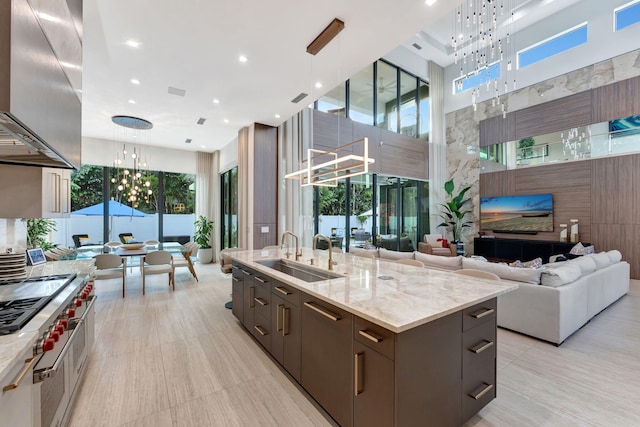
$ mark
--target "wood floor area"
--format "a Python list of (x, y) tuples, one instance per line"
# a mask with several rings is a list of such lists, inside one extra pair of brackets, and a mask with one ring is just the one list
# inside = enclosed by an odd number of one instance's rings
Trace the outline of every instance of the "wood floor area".
[[(201, 282), (196, 283), (186, 270), (177, 272), (175, 293), (169, 290), (164, 276), (151, 276), (147, 281), (147, 295), (142, 296), (140, 275), (128, 275), (126, 298), (122, 298), (118, 279), (99, 281), (96, 285), (96, 339), (70, 420), (70, 426), (154, 426), (327, 426), (332, 425), (241, 328), (224, 303), (230, 299), (231, 281), (215, 264), (197, 265), (196, 269)], [(594, 319), (559, 347), (503, 330), (498, 331), (498, 397), (465, 425), (468, 426), (640, 426), (640, 282), (634, 281), (630, 293)]]

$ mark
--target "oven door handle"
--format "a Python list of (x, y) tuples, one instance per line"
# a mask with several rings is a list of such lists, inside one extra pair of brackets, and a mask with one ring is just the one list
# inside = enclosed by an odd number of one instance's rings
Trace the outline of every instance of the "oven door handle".
[(35, 383), (41, 382), (48, 378), (53, 378), (57, 373), (67, 353), (71, 347), (77, 335), (81, 329), (79, 327), (85, 320), (89, 312), (95, 303), (96, 297), (94, 296), (83, 314), (82, 318), (77, 319), (76, 326), (64, 347), (58, 356), (54, 364), (51, 368), (45, 368), (34, 372), (33, 381)]

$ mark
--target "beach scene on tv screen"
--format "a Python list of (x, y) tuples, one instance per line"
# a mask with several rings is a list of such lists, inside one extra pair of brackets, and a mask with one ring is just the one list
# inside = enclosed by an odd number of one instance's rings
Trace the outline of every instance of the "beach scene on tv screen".
[(481, 198), (480, 208), (481, 212), (481, 230), (529, 231), (553, 231), (553, 203), (552, 194), (536, 194), (534, 195), (506, 196), (499, 197)]

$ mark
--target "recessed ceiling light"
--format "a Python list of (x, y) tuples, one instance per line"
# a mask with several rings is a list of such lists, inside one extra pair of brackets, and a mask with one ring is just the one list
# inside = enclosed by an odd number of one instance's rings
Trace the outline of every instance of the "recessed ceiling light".
[(127, 101), (131, 104), (135, 104), (136, 102), (135, 100), (131, 99), (130, 99)]
[(239, 61), (243, 63), (245, 63), (249, 60), (248, 59), (246, 56), (242, 55), (239, 56)]
[(437, 2), (437, 0), (426, 0), (425, 3), (426, 4), (429, 6), (431, 6)]
[(215, 104), (219, 104), (220, 103), (219, 99), (213, 99), (213, 103)]
[(137, 79), (133, 78), (129, 81), (133, 84), (138, 85), (140, 84), (140, 81)]
[(224, 123), (229, 123), (229, 119), (226, 118), (222, 121), (224, 121)]
[(320, 82), (316, 82), (315, 85), (316, 88), (320, 88), (322, 87), (322, 83)]
[(201, 148), (204, 148), (202, 149), (206, 148), (205, 145), (201, 145)]
[(275, 114), (275, 118), (279, 119), (281, 116), (279, 114)]
[(126, 41), (126, 44), (131, 47), (136, 48), (140, 47), (141, 43), (137, 41), (130, 39)]

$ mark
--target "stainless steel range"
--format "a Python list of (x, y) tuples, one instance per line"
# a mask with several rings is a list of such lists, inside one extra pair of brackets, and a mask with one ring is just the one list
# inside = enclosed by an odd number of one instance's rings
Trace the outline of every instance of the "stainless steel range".
[(88, 351), (94, 340), (94, 308), (95, 296), (93, 290), (93, 283), (87, 283), (87, 277), (69, 274), (62, 275), (35, 277), (0, 281), (0, 335), (36, 331), (38, 337), (33, 349), (32, 377), (33, 381), (33, 400), (34, 404), (32, 418), (34, 426), (56, 426), (63, 425), (67, 422), (69, 408), (79, 379), (83, 373)]

